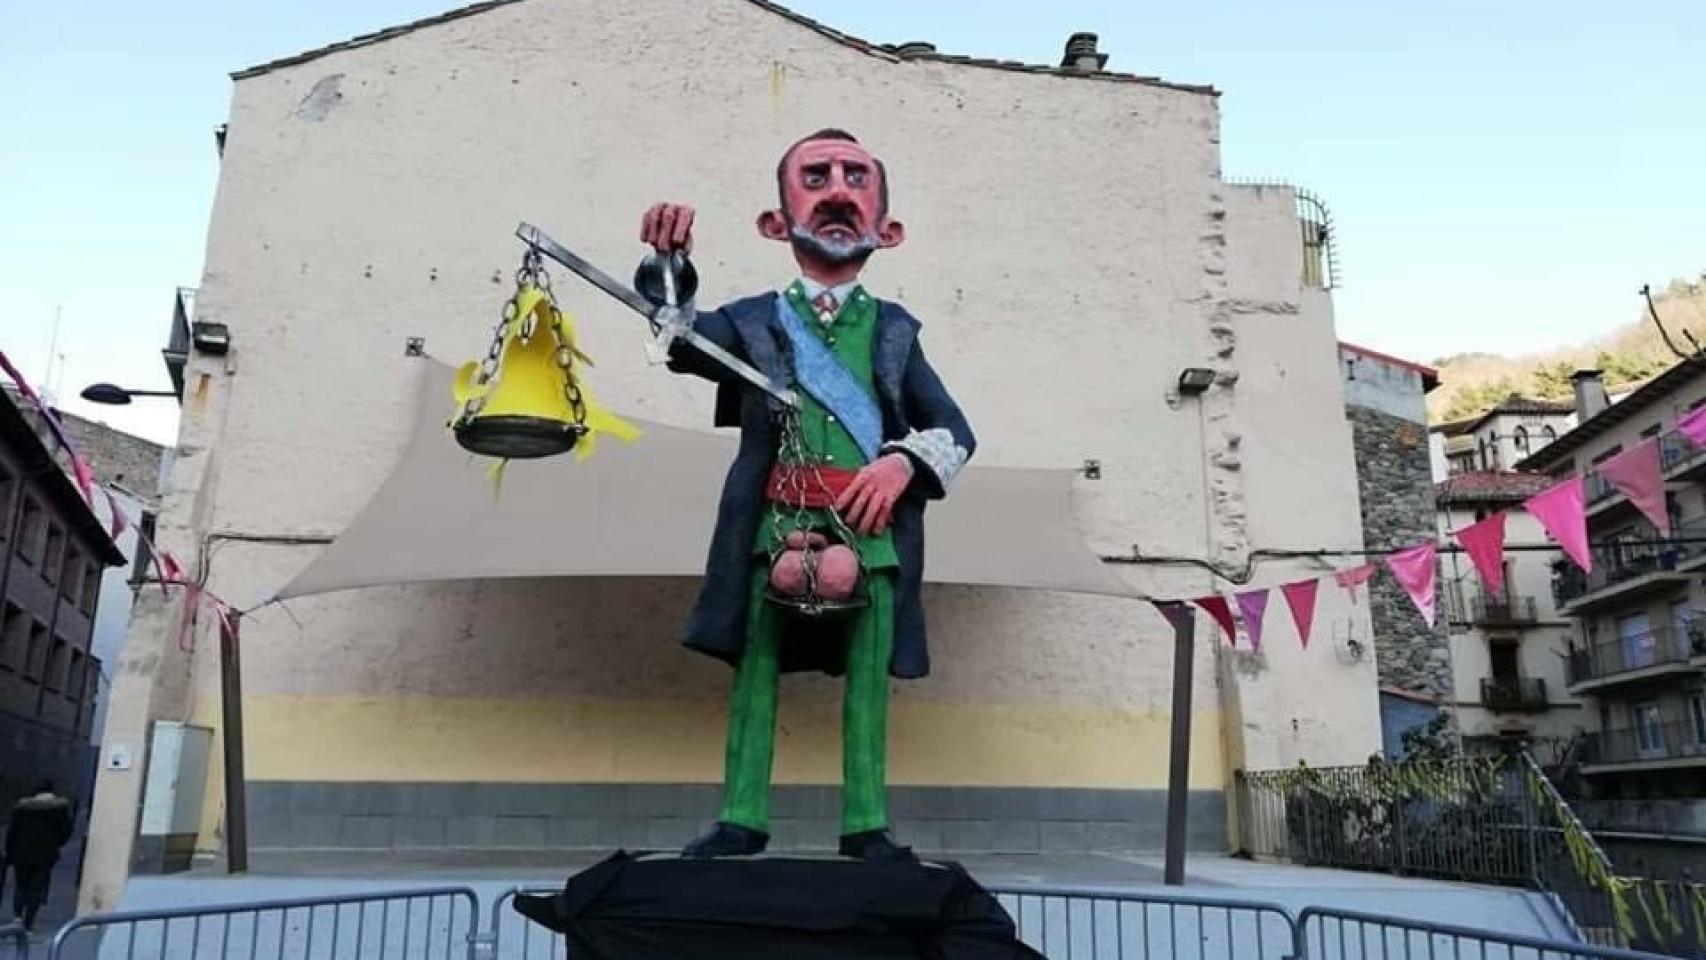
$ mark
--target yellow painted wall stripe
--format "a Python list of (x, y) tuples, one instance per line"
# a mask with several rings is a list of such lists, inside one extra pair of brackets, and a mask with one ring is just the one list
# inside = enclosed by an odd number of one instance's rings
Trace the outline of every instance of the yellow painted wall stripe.
[[(674, 701), (336, 697), (261, 695), (244, 698), (248, 777), (255, 780), (326, 781), (625, 782), (719, 782), (721, 777), (725, 707), (715, 701)], [(897, 785), (1006, 786), (1157, 789), (1165, 787), (1169, 725), (1167, 713), (1109, 709), (900, 701), (891, 706), (890, 782)], [(840, 781), (839, 704), (784, 703), (779, 729), (776, 783), (836, 783)], [(1225, 781), (1219, 712), (1199, 711), (1194, 715), (1190, 783), (1196, 789), (1222, 789)], [(197, 722), (217, 722), (216, 703), (201, 703)]]

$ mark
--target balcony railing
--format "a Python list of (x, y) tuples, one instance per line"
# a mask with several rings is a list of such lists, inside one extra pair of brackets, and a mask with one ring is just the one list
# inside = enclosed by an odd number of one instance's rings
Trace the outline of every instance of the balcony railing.
[(1675, 539), (1663, 539), (1650, 525), (1643, 525), (1625, 542), (1612, 542), (1592, 547), (1592, 573), (1585, 574), (1572, 564), (1561, 567), (1553, 582), (1554, 598), (1560, 604), (1567, 604), (1581, 597), (1650, 573), (1673, 570), (1679, 565), (1706, 553), (1706, 523), (1697, 521), (1675, 527)]
[(1680, 632), (1668, 626), (1660, 626), (1641, 633), (1584, 647), (1572, 647), (1569, 656), (1569, 677), (1572, 684), (1611, 677), (1620, 674), (1668, 664), (1685, 663), (1695, 656), (1706, 656), (1706, 617), (1689, 623), (1687, 629)]
[(1482, 678), (1480, 682), (1481, 702), (1486, 709), (1498, 712), (1535, 712), (1547, 709), (1547, 695), (1545, 681), (1541, 678)]
[(1605, 479), (1597, 473), (1588, 473), (1585, 478), (1584, 485), (1584, 505), (1592, 505), (1616, 495), (1619, 491), (1611, 482)]
[(1679, 432), (1673, 431), (1660, 436), (1660, 449), (1662, 469), (1667, 473), (1692, 463), (1706, 453), (1706, 448), (1694, 442)]
[(1470, 599), (1472, 621), (1478, 624), (1506, 624), (1533, 623), (1538, 620), (1537, 605), (1534, 597), (1514, 594), (1503, 596), (1483, 594)]
[(1589, 734), (1585, 743), (1582, 760), (1583, 764), (1602, 764), (1629, 763), (1660, 760), (1699, 759), (1706, 763), (1706, 733), (1690, 720), (1666, 720), (1660, 723), (1628, 728), (1607, 730)]

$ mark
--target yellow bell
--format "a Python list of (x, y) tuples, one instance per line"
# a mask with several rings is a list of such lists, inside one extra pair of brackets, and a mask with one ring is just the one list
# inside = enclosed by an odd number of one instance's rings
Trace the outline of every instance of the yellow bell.
[(604, 432), (629, 441), (639, 434), (633, 426), (596, 406), (577, 373), (578, 362), (592, 363), (575, 345), (572, 322), (559, 310), (544, 290), (530, 283), (518, 289), (506, 321), (500, 326), (490, 358), (465, 364), (457, 371), (453, 390), (458, 412), (450, 425), (459, 444), (472, 453), (502, 458), (536, 458), (564, 453), (583, 443), (580, 458), (591, 452), (591, 433)]

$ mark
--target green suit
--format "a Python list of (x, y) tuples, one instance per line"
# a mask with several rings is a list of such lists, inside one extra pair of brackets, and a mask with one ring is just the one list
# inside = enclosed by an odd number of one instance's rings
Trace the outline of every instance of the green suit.
[[(822, 643), (843, 639), (847, 646), (843, 718), (843, 835), (886, 828), (886, 723), (889, 665), (894, 637), (893, 574), (899, 563), (890, 531), (856, 538), (855, 546), (864, 567), (869, 605), (846, 619), (824, 622), (821, 631), (845, 631), (845, 638), (823, 636)], [(764, 599), (769, 557), (780, 538), (798, 526), (829, 527), (821, 513), (773, 505), (763, 513), (755, 539), (746, 644), (739, 663), (730, 707), (722, 821), (768, 833), (770, 785), (773, 761), (784, 612)], [(798, 282), (783, 294), (813, 332), (820, 337), (857, 381), (874, 396), (873, 343), (877, 320), (877, 301), (855, 287), (829, 324), (821, 323)], [(857, 469), (867, 461), (852, 437), (820, 403), (801, 392), (800, 439), (804, 459), (835, 468)]]

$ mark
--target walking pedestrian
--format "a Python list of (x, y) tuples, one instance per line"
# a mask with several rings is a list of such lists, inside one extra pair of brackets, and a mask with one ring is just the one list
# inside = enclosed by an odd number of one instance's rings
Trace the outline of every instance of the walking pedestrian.
[(55, 794), (52, 781), (44, 780), (38, 783), (31, 794), (21, 799), (14, 805), (6, 835), (5, 854), (15, 876), (13, 906), (15, 915), (24, 925), (26, 930), (33, 930), (36, 917), (47, 898), (52, 871), (59, 858), (61, 849), (74, 833), (70, 800)]

